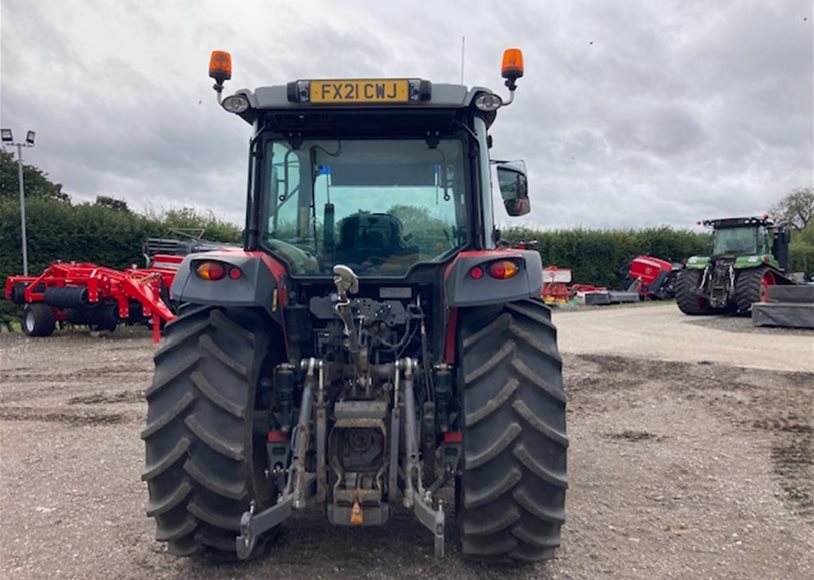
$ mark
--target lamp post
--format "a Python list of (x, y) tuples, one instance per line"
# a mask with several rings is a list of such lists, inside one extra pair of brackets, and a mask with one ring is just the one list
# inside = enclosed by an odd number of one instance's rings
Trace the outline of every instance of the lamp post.
[(27, 131), (25, 142), (14, 142), (11, 129), (4, 128), (0, 130), (0, 136), (3, 146), (17, 147), (18, 175), (21, 224), (21, 232), (23, 267), (23, 272), (24, 276), (28, 276), (28, 264), (27, 247), (26, 224), (25, 209), (24, 186), (22, 151), (22, 147), (33, 147), (35, 139), (35, 132), (31, 130)]

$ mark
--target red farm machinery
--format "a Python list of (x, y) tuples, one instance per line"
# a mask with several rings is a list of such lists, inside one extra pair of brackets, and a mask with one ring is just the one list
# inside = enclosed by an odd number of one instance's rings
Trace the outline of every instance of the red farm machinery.
[[(55, 262), (38, 276), (11, 276), (6, 279), (5, 298), (23, 306), (22, 325), (23, 331), (30, 336), (50, 336), (59, 322), (86, 325), (92, 330), (113, 330), (120, 324), (151, 324), (156, 340), (161, 326), (175, 317), (167, 292), (176, 272), (171, 267), (133, 268), (120, 271), (90, 263), (71, 263)], [(180, 263), (181, 257), (165, 256), (164, 261)]]
[(143, 324), (153, 327), (154, 342), (158, 342), (160, 328), (175, 317), (176, 305), (171, 301), (169, 291), (178, 268), (187, 254), (214, 250), (230, 251), (227, 245), (200, 240), (203, 230), (172, 229), (167, 235), (177, 235), (184, 238), (150, 238), (145, 242), (144, 251), (147, 267), (118, 270), (92, 263), (56, 261), (38, 276), (9, 276), (6, 281), (4, 298), (23, 307), (22, 328), (27, 335), (40, 337), (49, 336), (62, 324), (86, 325), (92, 330), (113, 330), (121, 324), (134, 325)]

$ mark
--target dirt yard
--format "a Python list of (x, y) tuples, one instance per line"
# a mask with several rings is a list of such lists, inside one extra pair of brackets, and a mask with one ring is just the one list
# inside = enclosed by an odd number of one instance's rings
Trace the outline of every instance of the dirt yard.
[(153, 347), (148, 332), (127, 330), (96, 338), (77, 331), (40, 340), (0, 334), (0, 578), (331, 578), (606, 578), (643, 579), (666, 578), (798, 579), (814, 577), (814, 332), (753, 329), (748, 319), (683, 317), (673, 305), (556, 312), (566, 367), (570, 434), (568, 518), (557, 559), (528, 568), (491, 568), (461, 561), (452, 524), (448, 525), (449, 551), (443, 560), (433, 558), (431, 536), (406, 513), (382, 529), (330, 528), (318, 512), (295, 513), (267, 553), (244, 565), (174, 558), (153, 538), (154, 524), (143, 515), (147, 490), (140, 480), (144, 447), (139, 436), (146, 408), (142, 393), (151, 380)]

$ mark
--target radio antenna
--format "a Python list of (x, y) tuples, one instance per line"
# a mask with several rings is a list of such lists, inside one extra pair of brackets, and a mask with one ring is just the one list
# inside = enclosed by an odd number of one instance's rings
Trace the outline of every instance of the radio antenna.
[(465, 36), (466, 35), (462, 36), (461, 59), (461, 72), (460, 83), (463, 84), (464, 82), (464, 74), (465, 52)]

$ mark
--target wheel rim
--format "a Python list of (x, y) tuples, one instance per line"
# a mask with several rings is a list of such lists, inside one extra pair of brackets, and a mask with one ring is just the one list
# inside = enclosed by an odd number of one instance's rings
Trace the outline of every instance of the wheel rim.
[(769, 287), (776, 284), (775, 276), (772, 271), (767, 271), (762, 275), (761, 281), (760, 302), (767, 302), (768, 300)]
[(33, 313), (30, 309), (26, 313), (24, 321), (26, 329), (29, 333), (34, 333), (35, 323)]

